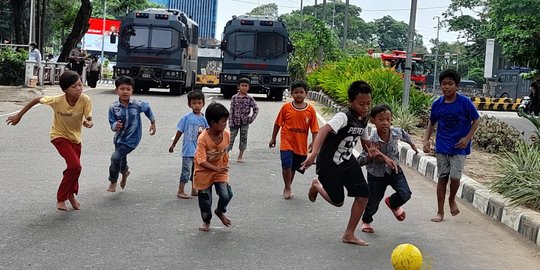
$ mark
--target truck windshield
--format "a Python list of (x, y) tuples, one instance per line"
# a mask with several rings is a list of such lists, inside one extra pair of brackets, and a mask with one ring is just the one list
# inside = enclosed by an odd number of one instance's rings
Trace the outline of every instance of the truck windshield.
[(276, 57), (284, 53), (285, 53), (286, 42), (285, 37), (277, 33), (265, 32), (260, 32), (257, 36), (257, 57), (272, 58)]
[(278, 33), (270, 32), (235, 32), (228, 35), (226, 39), (228, 43), (227, 48), (228, 53), (235, 57), (254, 58), (274, 58), (286, 53), (286, 38)]
[(126, 37), (123, 41), (129, 48), (134, 49), (159, 48), (163, 48), (165, 49), (173, 47), (172, 38), (172, 33), (171, 29), (161, 28), (150, 28), (142, 26), (134, 26), (132, 27), (127, 27), (125, 31), (126, 32), (125, 37)]

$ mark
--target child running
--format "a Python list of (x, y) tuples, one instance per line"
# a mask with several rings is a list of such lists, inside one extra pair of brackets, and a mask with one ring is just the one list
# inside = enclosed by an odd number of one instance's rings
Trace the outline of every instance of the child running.
[(276, 118), (272, 135), (269, 145), (270, 148), (275, 147), (277, 135), (281, 127), (280, 140), (280, 154), (282, 169), (282, 175), (284, 182), (283, 199), (291, 199), (293, 195), (291, 187), (296, 170), (303, 174), (305, 171), (300, 169), (302, 163), (306, 159), (308, 151), (308, 134), (311, 129), (312, 136), (312, 143), (315, 139), (319, 128), (315, 110), (313, 106), (304, 101), (307, 95), (308, 88), (305, 82), (296, 82), (291, 85), (293, 101), (285, 104), (281, 108)]
[[(185, 186), (187, 182), (193, 180), (193, 160), (197, 145), (197, 139), (200, 133), (209, 127), (207, 122), (202, 112), (205, 102), (205, 95), (200, 91), (192, 91), (187, 94), (188, 106), (193, 110), (190, 112), (185, 114), (179, 121), (177, 125), (177, 130), (173, 141), (168, 152), (173, 153), (175, 147), (180, 137), (184, 134), (182, 146), (182, 164), (179, 187), (177, 193), (177, 197), (183, 199), (189, 199), (192, 197), (185, 193)], [(191, 196), (197, 196), (197, 191), (192, 187)]]
[(57, 193), (57, 209), (63, 211), (67, 211), (65, 200), (69, 200), (74, 210), (80, 210), (80, 204), (74, 195), (78, 194), (79, 185), (78, 181), (82, 168), (80, 161), (82, 136), (81, 131), (82, 126), (89, 128), (93, 127), (92, 114), (92, 104), (91, 100), (87, 95), (82, 93), (82, 83), (79, 75), (73, 71), (65, 71), (60, 77), (59, 84), (64, 94), (57, 96), (47, 96), (34, 98), (20, 111), (16, 114), (8, 117), (6, 121), (8, 125), (17, 125), (20, 121), (26, 112), (39, 103), (51, 106), (54, 112), (54, 116), (50, 134), (51, 142), (65, 161), (67, 166), (63, 173), (63, 177)]
[(199, 230), (202, 231), (209, 231), (212, 214), (211, 210), (212, 204), (212, 186), (214, 186), (219, 199), (214, 213), (222, 222), (224, 226), (229, 227), (231, 224), (231, 220), (225, 216), (227, 206), (233, 195), (230, 185), (228, 183), (229, 179), (228, 174), (228, 155), (227, 148), (230, 142), (230, 136), (229, 132), (225, 130), (229, 113), (224, 105), (217, 103), (211, 103), (207, 108), (205, 114), (206, 119), (209, 125), (208, 129), (202, 132), (198, 139), (194, 162), (195, 168), (193, 185), (198, 191), (198, 200), (203, 223)]
[(437, 123), (436, 141), (435, 148), (437, 163), (438, 178), (437, 191), (437, 199), (438, 211), (436, 216), (430, 220), (436, 222), (441, 222), (444, 218), (444, 204), (448, 182), (450, 182), (449, 206), (452, 217), (460, 213), (460, 212), (455, 200), (455, 196), (460, 185), (460, 181), (465, 162), (466, 156), (471, 153), (471, 144), (472, 138), (479, 125), (479, 115), (474, 105), (470, 99), (457, 93), (457, 87), (461, 79), (459, 73), (454, 70), (450, 69), (442, 72), (439, 77), (440, 85), (443, 95), (433, 102), (431, 110), (430, 122), (429, 122), (423, 144), (423, 150), (427, 153), (431, 152), (431, 143), (430, 138)]
[[(383, 160), (376, 158), (368, 158), (367, 152), (363, 151), (358, 160), (361, 165), (367, 164), (367, 178), (370, 194), (362, 219), (362, 231), (368, 233), (373, 233), (374, 229), (371, 224), (374, 216), (385, 193), (387, 186), (391, 186), (396, 192), (390, 196), (385, 198), (385, 202), (398, 220), (402, 221), (406, 218), (406, 214), (402, 207), (410, 198), (412, 194), (402, 170), (398, 165), (398, 172), (386, 165)], [(417, 148), (406, 131), (400, 128), (391, 127), (392, 119), (392, 111), (388, 105), (383, 104), (374, 107), (371, 111), (370, 116), (370, 121), (375, 125), (376, 130), (371, 137), (371, 145), (377, 147), (382, 154), (399, 164), (399, 152), (398, 141), (401, 140), (411, 145), (412, 149), (416, 152), (418, 152)]]
[(231, 97), (229, 125), (231, 135), (231, 139), (228, 151), (233, 149), (235, 138), (240, 130), (239, 151), (237, 159), (239, 163), (243, 162), (243, 154), (247, 147), (247, 140), (249, 125), (256, 119), (259, 109), (253, 97), (247, 94), (250, 87), (250, 82), (248, 78), (240, 78), (238, 82), (238, 93)]
[[(318, 178), (314, 179), (308, 193), (309, 201), (315, 202), (318, 193), (329, 203), (338, 207), (342, 206), (344, 202), (344, 186), (347, 190), (349, 196), (354, 198), (350, 217), (345, 232), (342, 237), (342, 242), (366, 246), (368, 243), (356, 237), (355, 232), (369, 197), (369, 190), (360, 165), (353, 155), (353, 149), (360, 138), (365, 150), (369, 143), (366, 130), (368, 113), (370, 109), (372, 88), (364, 81), (355, 81), (348, 87), (348, 96), (349, 106), (347, 111), (338, 113), (320, 129), (314, 142), (312, 151), (302, 165), (302, 169), (308, 169), (317, 157), (316, 170)], [(369, 148), (370, 157), (382, 155), (375, 148)], [(396, 169), (396, 163), (384, 156), (389, 168)]]
[(120, 76), (115, 81), (115, 91), (119, 98), (110, 105), (108, 116), (110, 127), (115, 133), (113, 141), (115, 150), (111, 157), (111, 163), (109, 169), (109, 178), (110, 184), (107, 191), (111, 192), (115, 192), (118, 178), (121, 172), (122, 178), (119, 185), (122, 189), (126, 186), (127, 179), (130, 174), (129, 167), (127, 163), (127, 155), (133, 151), (141, 141), (142, 135), (142, 123), (140, 115), (143, 112), (151, 122), (149, 130), (150, 135), (154, 135), (156, 131), (155, 117), (148, 102), (132, 98), (135, 82), (131, 77), (125, 76)]

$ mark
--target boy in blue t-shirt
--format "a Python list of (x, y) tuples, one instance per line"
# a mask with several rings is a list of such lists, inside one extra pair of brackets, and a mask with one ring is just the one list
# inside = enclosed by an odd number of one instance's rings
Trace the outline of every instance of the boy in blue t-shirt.
[[(187, 113), (179, 120), (175, 137), (169, 149), (170, 154), (174, 152), (174, 148), (183, 133), (184, 135), (182, 146), (182, 169), (181, 171), (179, 188), (177, 193), (177, 197), (183, 199), (190, 199), (191, 197), (184, 190), (186, 182), (193, 180), (193, 161), (197, 145), (197, 139), (200, 133), (209, 127), (209, 126), (202, 112), (202, 108), (204, 107), (205, 99), (204, 94), (200, 91), (192, 91), (187, 94), (188, 101), (188, 105), (192, 110), (192, 112)], [(192, 188), (191, 196), (197, 196), (197, 191)]]
[(470, 154), (472, 138), (478, 127), (479, 123), (479, 115), (474, 105), (470, 99), (464, 96), (457, 94), (457, 86), (460, 81), (460, 75), (454, 70), (450, 69), (441, 73), (439, 77), (440, 84), (443, 95), (433, 102), (431, 111), (430, 120), (423, 143), (423, 150), (427, 153), (431, 152), (431, 144), (430, 138), (437, 123), (437, 128), (435, 150), (436, 154), (438, 175), (437, 194), (438, 211), (436, 216), (430, 220), (434, 222), (439, 222), (443, 221), (444, 215), (444, 203), (448, 181), (450, 180), (450, 186), (449, 205), (451, 214), (454, 216), (460, 212), (455, 201), (455, 196), (459, 187), (466, 156)]

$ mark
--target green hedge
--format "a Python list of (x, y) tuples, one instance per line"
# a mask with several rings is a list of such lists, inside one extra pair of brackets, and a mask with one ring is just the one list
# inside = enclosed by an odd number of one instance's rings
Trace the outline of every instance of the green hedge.
[(23, 50), (21, 51), (16, 51), (10, 48), (6, 47), (2, 47), (0, 50), (0, 85), (21, 85), (24, 83), (25, 71), (25, 62), (28, 58), (28, 52)]
[[(347, 88), (353, 81), (362, 80), (370, 84), (373, 90), (372, 97), (372, 104), (401, 104), (403, 92), (403, 81), (400, 74), (391, 69), (382, 67), (381, 60), (369, 57), (361, 57), (359, 58), (347, 58), (337, 62), (326, 63), (324, 67), (318, 69), (307, 76), (307, 80), (312, 89), (319, 89), (331, 97), (337, 102), (343, 105), (347, 105)], [(431, 105), (433, 98), (419, 89), (411, 88), (409, 101), (409, 109), (416, 114), (426, 109)]]

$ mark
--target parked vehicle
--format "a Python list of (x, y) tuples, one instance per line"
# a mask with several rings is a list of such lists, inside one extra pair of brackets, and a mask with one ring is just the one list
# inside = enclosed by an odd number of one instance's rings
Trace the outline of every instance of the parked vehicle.
[(520, 104), (518, 107), (517, 113), (520, 117), (524, 115), (525, 114), (530, 114), (531, 112), (531, 101), (529, 96), (524, 96), (520, 103)]
[(288, 71), (288, 57), (293, 49), (286, 26), (281, 20), (268, 16), (261, 16), (243, 15), (238, 17), (233, 16), (232, 20), (228, 21), (224, 29), (221, 47), (223, 54), (223, 62), (219, 82), (221, 92), (225, 98), (231, 98), (237, 91), (237, 83), (240, 78), (245, 77), (251, 81), (250, 92), (266, 94), (269, 99), (282, 100), (284, 90), (290, 87), (290, 77)]
[[(373, 50), (369, 50), (368, 52), (371, 57), (376, 58), (380, 58), (383, 63), (384, 67), (391, 67), (403, 75), (405, 69), (405, 65), (407, 54), (407, 52), (399, 50), (394, 50), (390, 53), (374, 53)], [(417, 88), (425, 89), (426, 85), (426, 77), (425, 70), (424, 61), (421, 55), (414, 53), (412, 55), (412, 63), (411, 82), (412, 80)]]
[(133, 77), (136, 83), (135, 92), (147, 91), (151, 88), (169, 88), (171, 93), (180, 94), (191, 90), (195, 83), (196, 78), (198, 35), (198, 24), (181, 11), (173, 9), (157, 9), (152, 8), (141, 11), (130, 12), (122, 21), (119, 36), (119, 43), (117, 55), (117, 62), (114, 68), (114, 76), (127, 75)]
[(195, 88), (200, 89), (204, 87), (214, 88), (215, 87), (219, 87), (219, 75), (222, 69), (222, 63), (221, 50), (218, 45), (213, 47), (199, 47), (198, 52), (198, 61), (196, 84)]

